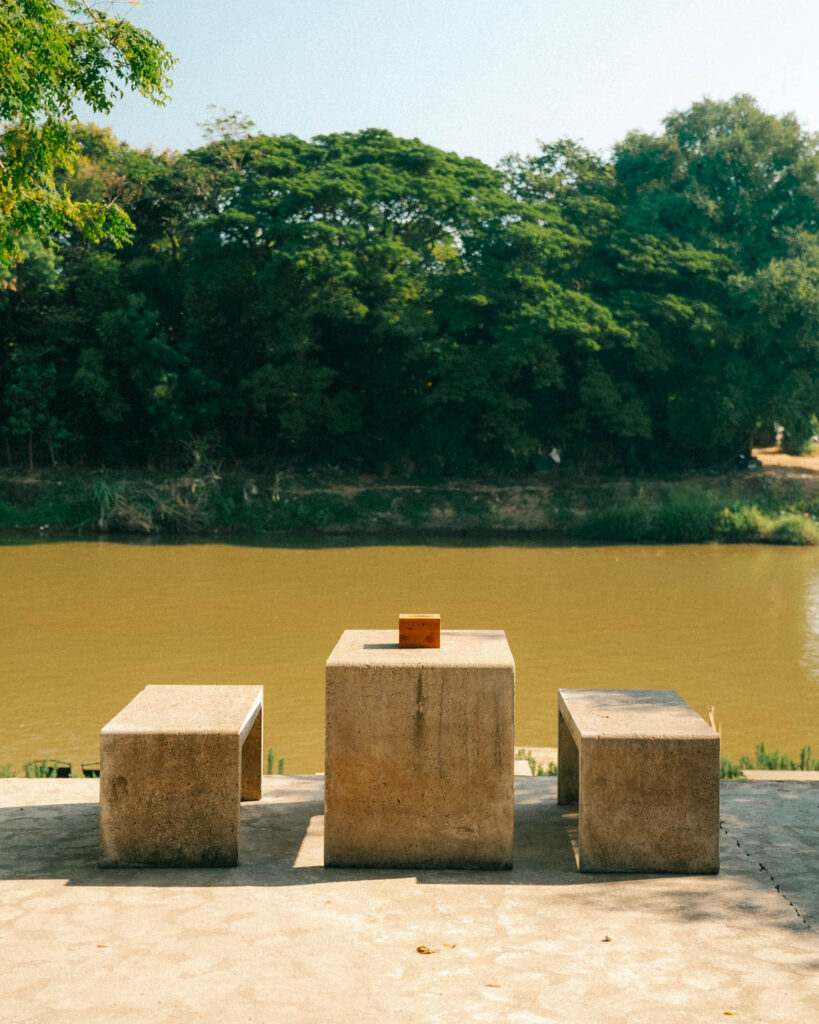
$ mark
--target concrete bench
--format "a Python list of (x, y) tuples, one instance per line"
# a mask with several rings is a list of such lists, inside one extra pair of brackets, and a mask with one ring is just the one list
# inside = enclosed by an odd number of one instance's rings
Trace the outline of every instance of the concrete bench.
[(440, 631), (440, 647), (400, 647), (396, 630), (346, 630), (326, 663), (325, 866), (511, 868), (514, 806), (513, 746), (514, 740), (514, 661), (503, 631)]
[(240, 800), (261, 799), (262, 749), (262, 688), (258, 686), (208, 685), (150, 685), (143, 690), (101, 730), (100, 809), (100, 865), (105, 867), (126, 866), (235, 866), (238, 861)]
[(719, 871), (719, 735), (672, 690), (577, 690), (559, 689), (558, 804), (579, 804), (579, 870), (589, 872), (641, 871), (705, 874)]

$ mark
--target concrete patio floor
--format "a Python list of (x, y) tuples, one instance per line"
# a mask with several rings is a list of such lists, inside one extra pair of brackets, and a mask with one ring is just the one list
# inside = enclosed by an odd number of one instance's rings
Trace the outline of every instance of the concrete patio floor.
[(0, 1020), (5, 1024), (154, 1024), (160, 1022), (306, 1024), (389, 1022), (572, 1024), (704, 1024), (731, 1019), (748, 1024), (819, 1022), (819, 782), (735, 781), (722, 783), (722, 870), (718, 876), (580, 875), (575, 868), (576, 811), (557, 806), (555, 778), (516, 778), (515, 868), (506, 872), (351, 870), (322, 868), (323, 781), (322, 777), (266, 776), (261, 803), (242, 805), (241, 866), (230, 869), (98, 869), (97, 864), (98, 781), (0, 779)]

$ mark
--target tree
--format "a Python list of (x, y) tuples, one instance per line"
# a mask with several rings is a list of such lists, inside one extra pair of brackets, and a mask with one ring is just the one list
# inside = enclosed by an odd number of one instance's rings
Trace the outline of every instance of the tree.
[(615, 147), (614, 167), (622, 212), (618, 264), (621, 291), (614, 304), (643, 323), (641, 353), (653, 359), (639, 386), (651, 404), (656, 439), (679, 461), (697, 463), (723, 459), (746, 447), (758, 420), (809, 423), (819, 363), (811, 332), (815, 326), (815, 255), (805, 241), (819, 228), (819, 139), (804, 130), (792, 113), (779, 118), (763, 112), (751, 97), (740, 94), (727, 101), (704, 100), (667, 116), (661, 136), (632, 134)]
[(87, 0), (3, 0), (0, 14), (0, 261), (16, 260), (20, 255), (20, 238), (29, 235), (45, 240), (69, 228), (76, 228), (93, 241), (109, 238), (118, 245), (127, 239), (132, 226), (127, 214), (113, 201), (78, 200), (56, 185), (55, 176), (59, 170), (71, 170), (80, 152), (71, 128), (77, 102), (84, 101), (96, 112), (107, 113), (126, 88), (137, 91), (159, 105), (166, 101), (174, 58), (153, 35), (113, 13), (113, 2), (104, 11)]
[(223, 412), (218, 428), (235, 453), (302, 459), (351, 460), (368, 467), (422, 454), (407, 449), (426, 440), (429, 421), (421, 404), (430, 375), (429, 341), (442, 333), (438, 320), (439, 294), (452, 265), (466, 271), (466, 251), (488, 217), (514, 205), (502, 194), (500, 174), (481, 163), (376, 129), (323, 136), (308, 142), (290, 136), (237, 138), (232, 130), (187, 157), (204, 182), (189, 213), (190, 239), (186, 246), (185, 326), (207, 378), (218, 382)]
[(792, 113), (779, 117), (763, 112), (750, 95), (738, 95), (727, 101), (703, 100), (664, 118), (665, 133), (656, 136), (633, 133), (615, 147), (614, 168), (629, 209), (628, 224), (631, 229), (647, 230), (730, 256), (747, 274), (786, 254), (792, 231), (819, 229), (817, 136), (806, 131)]
[(819, 410), (819, 245), (813, 233), (804, 232), (792, 236), (787, 256), (772, 261), (752, 276), (738, 278), (736, 283), (740, 293), (739, 309), (743, 328), (743, 345), (752, 356), (749, 360), (748, 387), (756, 420), (781, 423), (785, 429), (785, 447), (795, 454), (801, 454), (814, 432), (813, 417)]
[(819, 403), (819, 158), (816, 141), (791, 118), (771, 118), (742, 96), (725, 103), (704, 102), (668, 118), (660, 136), (631, 135), (606, 159), (567, 139), (544, 146), (534, 158), (509, 158), (499, 170), (377, 129), (305, 139), (262, 135), (237, 114), (218, 117), (206, 128), (207, 144), (186, 154), (132, 150), (101, 128), (73, 125), (69, 133), (79, 154), (72, 172), (54, 173), (74, 203), (118, 204), (134, 224), (132, 245), (88, 245), (77, 230), (61, 230), (50, 249), (31, 237), (20, 242), (28, 258), (0, 269), (0, 434), (9, 462), (172, 465), (193, 438), (206, 437), (221, 456), (282, 465), (334, 464), (381, 471), (421, 469), (431, 475), (543, 466), (551, 449), (561, 448), (564, 466), (647, 469), (724, 464), (745, 447), (758, 421), (782, 423), (794, 448), (808, 435)]
[(52, 465), (57, 465), (57, 452), (69, 436), (64, 424), (54, 413), (52, 407), (57, 395), (57, 373), (54, 363), (42, 364), (41, 359), (29, 357), (24, 354), (13, 363), (13, 374), (11, 382), (6, 391), (6, 402), (9, 412), (6, 430), (10, 435), (26, 438), (29, 470), (34, 471), (34, 438), (40, 436), (48, 449)]

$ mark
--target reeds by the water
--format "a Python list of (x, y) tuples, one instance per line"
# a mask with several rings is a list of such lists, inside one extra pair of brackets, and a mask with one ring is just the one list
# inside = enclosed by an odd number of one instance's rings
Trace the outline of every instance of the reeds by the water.
[(801, 748), (798, 762), (787, 755), (776, 750), (767, 751), (763, 742), (756, 745), (754, 760), (747, 756), (743, 756), (736, 762), (724, 756), (720, 757), (721, 778), (737, 778), (741, 776), (744, 770), (765, 770), (814, 771), (819, 770), (819, 759), (813, 758), (811, 745)]
[[(765, 770), (819, 771), (819, 759), (813, 757), (810, 744), (801, 748), (798, 759), (793, 759), (788, 755), (777, 750), (768, 751), (763, 741), (756, 745), (754, 758), (745, 755), (735, 761), (726, 756), (720, 756), (720, 778), (740, 778), (745, 769)], [(70, 763), (51, 758), (27, 761), (23, 767), (22, 776), (26, 778), (72, 778), (72, 767)], [(533, 776), (555, 776), (558, 771), (557, 765), (551, 761), (545, 768), (538, 764), (530, 749), (518, 748), (515, 754), (516, 759), (528, 761)], [(277, 759), (273, 748), (269, 748), (266, 757), (266, 775), (285, 774), (285, 760), (282, 756)], [(0, 777), (16, 777), (11, 764), (0, 764)], [(83, 766), (83, 777), (97, 777), (100, 770), (88, 770)]]

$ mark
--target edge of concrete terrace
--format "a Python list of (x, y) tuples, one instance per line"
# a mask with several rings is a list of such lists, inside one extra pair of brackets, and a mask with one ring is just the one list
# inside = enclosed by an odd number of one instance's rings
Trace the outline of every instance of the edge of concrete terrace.
[(431, 1022), (438, 1024), (620, 1024), (706, 1024), (729, 1019), (756, 1024), (817, 1020), (819, 998), (819, 783), (810, 781), (724, 781), (721, 786), (721, 874), (714, 876), (579, 874), (576, 866), (577, 808), (557, 806), (555, 777), (516, 778), (514, 869), (508, 871), (324, 869), (322, 776), (270, 776), (264, 778), (262, 801), (242, 804), (240, 866), (220, 869), (98, 869), (98, 780), (0, 780), (0, 1019), (6, 1024), (176, 1024), (180, 1021), (275, 1024)]

